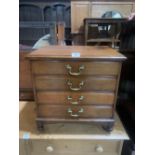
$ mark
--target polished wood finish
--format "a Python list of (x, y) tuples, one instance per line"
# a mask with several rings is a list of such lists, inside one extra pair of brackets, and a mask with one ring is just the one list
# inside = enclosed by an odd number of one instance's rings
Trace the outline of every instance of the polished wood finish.
[[(74, 61), (80, 61), (84, 60), (91, 61), (93, 60), (94, 61), (97, 59), (96, 63), (97, 62), (101, 60), (102, 60), (102, 62), (107, 60), (109, 62), (113, 62), (117, 61), (120, 62), (126, 59), (126, 57), (122, 55), (122, 54), (111, 48), (104, 46), (60, 46), (56, 45), (54, 46), (50, 46), (39, 49), (35, 51), (26, 57), (29, 58), (31, 60), (48, 60), (48, 61), (52, 60), (52, 61), (56, 59), (57, 61), (62, 60), (68, 60), (68, 58), (71, 62)], [(80, 53), (80, 56), (78, 57), (73, 57), (72, 54), (74, 53)]]
[[(114, 119), (115, 105), (117, 97), (117, 91), (118, 87), (122, 61), (126, 59), (123, 55), (110, 48), (106, 47), (77, 46), (76, 46), (50, 46), (38, 50), (26, 56), (30, 59), (31, 63), (33, 82), (35, 95), (35, 99), (37, 103), (37, 125), (39, 130), (43, 130), (44, 123), (67, 122), (86, 123), (98, 123), (102, 124), (107, 131), (111, 131), (113, 127), (114, 123)], [(74, 55), (75, 53), (78, 54), (78, 57)]]
[[(110, 93), (94, 92), (74, 92), (70, 93), (70, 91), (66, 92), (57, 92), (45, 91), (43, 92), (38, 92), (37, 95), (37, 99), (39, 104), (48, 104), (68, 105), (75, 103), (73, 102), (78, 102), (78, 105), (112, 105), (114, 101), (114, 93)], [(83, 100), (79, 100), (81, 96), (84, 96)], [(72, 99), (68, 100), (68, 98), (69, 97)]]
[(116, 112), (115, 115), (115, 120), (116, 120), (113, 131), (109, 134), (107, 134), (107, 132), (102, 129), (101, 125), (76, 123), (70, 124), (72, 123), (64, 123), (66, 122), (61, 123), (47, 124), (46, 127), (47, 132), (45, 133), (39, 133), (38, 135), (38, 131), (36, 125), (36, 119), (38, 119), (36, 113), (36, 104), (35, 102), (25, 101), (20, 101), (19, 104), (19, 137), (20, 139), (24, 139), (24, 137), (25, 133), (29, 133), (30, 139), (40, 140), (38, 139), (53, 140), (55, 139), (60, 140), (65, 139), (65, 140), (69, 139), (80, 140), (107, 140), (128, 140), (129, 138)]
[(80, 90), (78, 91), (91, 91), (89, 90), (96, 91), (111, 91), (113, 92), (116, 88), (116, 80), (115, 78), (99, 77), (96, 78), (92, 77), (83, 77), (77, 78), (79, 77), (60, 76), (36, 76), (35, 78), (35, 82), (36, 90), (43, 90), (60, 91), (69, 91), (71, 90), (70, 85), (68, 85), (69, 80), (72, 84), (72, 88), (79, 88), (80, 83), (82, 82), (84, 83)]
[(59, 45), (65, 45), (65, 23), (63, 22), (59, 22), (57, 25), (57, 36), (58, 42), (57, 40), (58, 44)]
[(68, 65), (68, 64), (72, 67), (72, 71), (75, 72), (77, 72), (79, 67), (82, 65), (84, 65), (85, 69), (81, 71), (81, 75), (117, 75), (118, 71), (119, 71), (121, 66), (120, 63), (116, 62), (88, 62), (80, 61), (76, 62), (68, 61), (60, 61), (62, 62), (54, 61), (34, 61), (33, 63), (32, 61), (32, 66), (34, 74), (44, 74), (59, 75), (57, 74), (64, 75), (69, 74), (67, 68), (66, 70), (66, 65)]
[[(59, 105), (39, 105), (37, 111), (39, 116), (42, 117), (49, 118), (47, 117), (58, 118), (62, 118), (67, 119), (72, 118), (70, 119), (87, 118), (111, 118), (112, 116), (112, 108), (107, 106), (108, 107), (100, 106), (87, 106), (85, 105), (81, 106), (77, 106)], [(71, 115), (68, 111), (68, 107), (69, 109), (70, 107), (73, 112), (73, 115), (80, 115), (76, 117), (72, 116)], [(79, 112), (78, 112), (81, 108), (85, 111), (81, 113)]]

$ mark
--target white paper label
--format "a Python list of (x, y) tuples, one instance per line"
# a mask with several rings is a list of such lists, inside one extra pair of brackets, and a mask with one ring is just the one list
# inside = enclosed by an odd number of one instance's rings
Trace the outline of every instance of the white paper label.
[(72, 55), (72, 57), (80, 57), (80, 53), (78, 52), (73, 52)]
[(29, 133), (25, 132), (23, 135), (23, 139), (28, 140), (30, 137)]

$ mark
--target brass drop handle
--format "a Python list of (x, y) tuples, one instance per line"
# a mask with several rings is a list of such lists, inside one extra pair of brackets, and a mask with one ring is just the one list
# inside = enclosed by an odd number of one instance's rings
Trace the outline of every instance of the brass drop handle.
[(66, 68), (68, 71), (70, 75), (77, 76), (81, 75), (81, 71), (84, 70), (85, 66), (84, 68), (84, 65), (80, 65), (79, 70), (78, 68), (78, 72), (72, 72), (72, 67), (68, 64), (67, 63)]
[(77, 91), (81, 90), (82, 86), (84, 85), (84, 81), (81, 81), (79, 84), (79, 88), (73, 88), (72, 85), (73, 85), (71, 81), (69, 79), (67, 82), (68, 87), (69, 85), (70, 90), (75, 91)]
[(82, 109), (81, 107), (79, 111), (78, 109), (78, 112), (74, 114), (73, 113), (72, 109), (70, 108), (68, 108), (67, 112), (70, 113), (71, 118), (72, 117), (79, 117), (81, 115), (78, 113), (83, 113), (84, 111), (83, 107)]
[(75, 105), (80, 104), (78, 103), (84, 99), (84, 96), (80, 96), (78, 100), (79, 101), (72, 101), (71, 102), (72, 98), (73, 97), (69, 96), (67, 97), (68, 101), (70, 101), (71, 104)]

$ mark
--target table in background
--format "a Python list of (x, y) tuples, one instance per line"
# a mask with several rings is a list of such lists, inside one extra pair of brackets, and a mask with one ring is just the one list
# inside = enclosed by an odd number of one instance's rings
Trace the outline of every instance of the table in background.
[(35, 111), (35, 102), (22, 101), (19, 105), (20, 109), (20, 113), (19, 117), (20, 123), (19, 139), (20, 143), (20, 155), (46, 155), (50, 154), (55, 155), (95, 155), (99, 154), (106, 155), (121, 155), (122, 146), (124, 141), (129, 139), (127, 134), (124, 129), (120, 120), (116, 113), (116, 122), (113, 131), (110, 133), (105, 132), (100, 125), (88, 124), (76, 124), (60, 123), (45, 125), (45, 133), (40, 133), (37, 129), (35, 121), (36, 116)]

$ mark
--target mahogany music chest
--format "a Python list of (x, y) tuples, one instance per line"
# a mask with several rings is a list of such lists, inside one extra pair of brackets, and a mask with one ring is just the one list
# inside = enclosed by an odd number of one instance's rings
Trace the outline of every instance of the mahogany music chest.
[(87, 123), (98, 123), (102, 124), (105, 130), (110, 131), (112, 130), (114, 123), (114, 119), (115, 105), (117, 97), (117, 92), (118, 88), (122, 62), (127, 58), (113, 49), (106, 47), (98, 46), (100, 47), (90, 46), (50, 46), (45, 48), (39, 49), (31, 53), (27, 56), (30, 60), (32, 74), (33, 84), (35, 99), (37, 106), (37, 125), (39, 130), (42, 130), (44, 126), (44, 123), (62, 122)]

